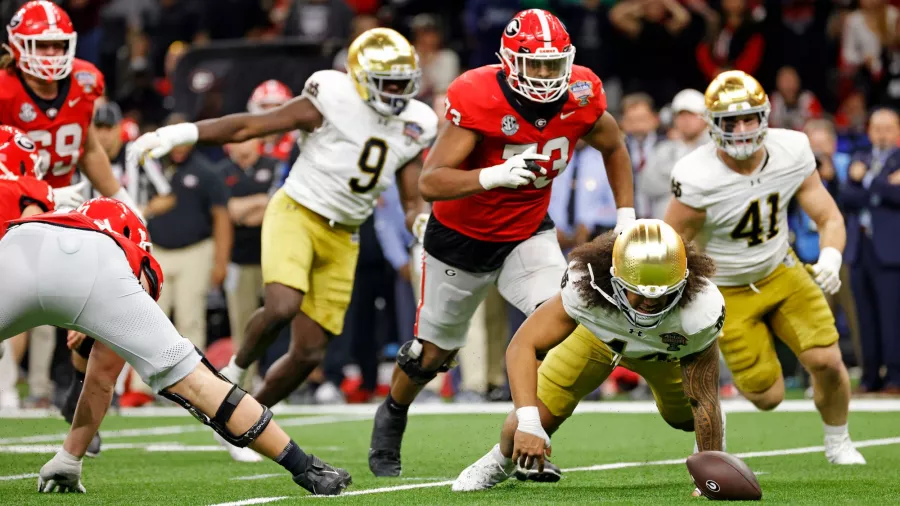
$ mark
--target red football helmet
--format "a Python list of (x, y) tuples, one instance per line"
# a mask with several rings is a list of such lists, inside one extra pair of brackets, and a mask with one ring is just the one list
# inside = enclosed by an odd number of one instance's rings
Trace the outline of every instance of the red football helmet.
[[(38, 78), (52, 81), (64, 79), (71, 73), (75, 54), (77, 36), (70, 19), (64, 10), (53, 3), (45, 0), (30, 1), (20, 8), (11, 19), (7, 27), (9, 44), (19, 69), (23, 72)], [(66, 45), (61, 55), (40, 54), (46, 50), (38, 45), (50, 42), (62, 42)]]
[(570, 37), (563, 23), (553, 14), (541, 9), (530, 9), (518, 13), (505, 28), (502, 36), (499, 55), (508, 83), (513, 90), (532, 101), (541, 103), (552, 102), (563, 96), (567, 91), (574, 60), (575, 49), (571, 42)]
[(149, 234), (145, 226), (129, 207), (120, 201), (105, 197), (99, 197), (87, 201), (80, 205), (75, 211), (93, 219), (97, 225), (103, 229), (117, 233), (129, 239), (147, 252), (152, 254), (152, 247)]
[(41, 180), (45, 172), (41, 169), (40, 156), (33, 141), (23, 132), (12, 126), (2, 125), (0, 129), (0, 174), (7, 176), (29, 176)]
[(268, 80), (256, 87), (249, 100), (247, 106), (249, 112), (254, 113), (258, 113), (272, 106), (280, 106), (293, 98), (293, 93), (287, 86), (279, 81), (274, 80)]

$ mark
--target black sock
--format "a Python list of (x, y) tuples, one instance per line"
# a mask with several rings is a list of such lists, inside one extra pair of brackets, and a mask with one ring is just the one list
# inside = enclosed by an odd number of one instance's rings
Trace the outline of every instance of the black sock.
[(67, 392), (61, 411), (66, 421), (71, 424), (73, 420), (75, 410), (82, 390), (85, 377), (85, 373), (75, 370), (74, 371), (72, 381)]
[(409, 409), (409, 405), (404, 405), (400, 404), (389, 394), (386, 399), (385, 403), (389, 412), (393, 415), (406, 415)]
[(294, 476), (300, 475), (305, 472), (308, 463), (309, 457), (292, 439), (281, 453), (275, 460), (279, 464), (287, 470)]

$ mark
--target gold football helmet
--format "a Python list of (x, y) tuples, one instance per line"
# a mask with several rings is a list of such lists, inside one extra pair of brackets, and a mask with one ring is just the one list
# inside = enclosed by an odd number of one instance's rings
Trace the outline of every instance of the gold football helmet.
[(410, 99), (417, 95), (421, 81), (421, 72), (416, 51), (406, 38), (394, 30), (386, 28), (375, 28), (367, 31), (356, 38), (349, 47), (346, 65), (349, 76), (353, 79), (360, 97), (379, 113), (386, 116), (399, 114), (404, 110)]
[[(632, 325), (646, 329), (657, 327), (680, 300), (686, 285), (688, 274), (687, 261), (685, 247), (679, 234), (670, 226), (661, 220), (651, 219), (640, 219), (618, 236), (613, 246), (612, 263), (610, 270), (613, 293), (610, 297), (592, 282), (592, 286), (618, 307)], [(668, 297), (665, 307), (658, 312), (650, 314), (638, 311), (630, 303), (627, 296), (628, 291), (652, 299)]]
[[(706, 118), (712, 138), (718, 147), (735, 159), (745, 160), (761, 148), (767, 132), (770, 107), (767, 95), (757, 80), (744, 72), (735, 70), (721, 73), (709, 85), (705, 93)], [(733, 117), (758, 115), (759, 126), (752, 131), (734, 132)]]

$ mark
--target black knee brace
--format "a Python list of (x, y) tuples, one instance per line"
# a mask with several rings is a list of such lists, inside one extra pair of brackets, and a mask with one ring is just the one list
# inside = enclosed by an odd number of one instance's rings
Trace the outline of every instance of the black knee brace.
[[(236, 436), (227, 429), (227, 423), (240, 402), (247, 393), (236, 385), (232, 384), (232, 388), (217, 410), (216, 414), (212, 418), (201, 412), (188, 401), (179, 395), (163, 389), (160, 394), (182, 406), (203, 424), (210, 427), (232, 445), (242, 448), (252, 443), (265, 429), (273, 416), (271, 410), (262, 404), (263, 412), (258, 420), (244, 434)], [(228, 379), (219, 373), (199, 350), (196, 350), (200, 353), (202, 363), (224, 381), (231, 383)]]
[(423, 369), (421, 365), (421, 361), (422, 343), (417, 338), (404, 344), (398, 352), (397, 359), (397, 363), (401, 370), (405, 372), (410, 379), (415, 383), (421, 385), (425, 385), (437, 376), (438, 373), (447, 372), (456, 365), (455, 358), (456, 352), (450, 355), (444, 363), (436, 369), (431, 371)]
[(89, 337), (85, 337), (79, 346), (75, 348), (75, 352), (82, 357), (87, 360), (89, 357), (92, 349), (96, 339)]

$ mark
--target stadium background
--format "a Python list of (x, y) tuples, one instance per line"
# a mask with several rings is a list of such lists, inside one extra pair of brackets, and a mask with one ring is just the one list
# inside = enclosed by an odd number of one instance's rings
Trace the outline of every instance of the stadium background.
[[(849, 156), (870, 146), (865, 130), (868, 114), (875, 106), (900, 106), (900, 33), (896, 3), (877, 0), (850, 1), (558, 0), (472, 0), (440, 3), (427, 0), (58, 0), (72, 18), (78, 33), (78, 56), (96, 64), (107, 78), (107, 98), (122, 107), (124, 136), (131, 138), (164, 123), (171, 113), (181, 113), (192, 121), (245, 110), (252, 90), (265, 79), (278, 79), (298, 93), (309, 74), (323, 68), (342, 68), (342, 52), (357, 33), (371, 26), (391, 26), (410, 38), (419, 51), (425, 71), (421, 100), (440, 108), (442, 92), (456, 75), (468, 68), (495, 62), (500, 33), (515, 11), (536, 6), (554, 11), (566, 23), (577, 51), (576, 63), (591, 68), (603, 79), (610, 106), (628, 136), (636, 173), (638, 202), (642, 197), (640, 173), (646, 156), (659, 141), (673, 136), (670, 101), (682, 89), (704, 90), (709, 79), (722, 69), (737, 68), (755, 75), (769, 92), (773, 107), (771, 126), (801, 129), (811, 119), (829, 119), (836, 129), (838, 152)], [(344, 372), (355, 378), (353, 362), (390, 361), (397, 345), (411, 338), (412, 300), (407, 265), (397, 265), (375, 231), (378, 212), (362, 231), (363, 251), (357, 283), (375, 286), (348, 316), (348, 321), (364, 313), (375, 320), (375, 326), (354, 326), (332, 343), (324, 372), (293, 399), (300, 402), (316, 402), (315, 384), (343, 387), (343, 395), (334, 389), (318, 396), (318, 402), (367, 401), (372, 395), (344, 377)], [(502, 354), (456, 370), (434, 395), (467, 400), (509, 399), (496, 373)], [(211, 355), (227, 357), (229, 326), (221, 287), (212, 286), (207, 301), (207, 343)], [(853, 335), (853, 316), (842, 303), (838, 318), (846, 362), (858, 367), (861, 347)], [(490, 340), (505, 342), (522, 319), (510, 306), (488, 309), (506, 314), (507, 324), (485, 328)], [(64, 339), (59, 338), (50, 376), (56, 385), (67, 385), (70, 369)], [(788, 352), (783, 358), (791, 387), (805, 387), (805, 378)], [(220, 148), (198, 148), (202, 155), (221, 168), (232, 162)], [(473, 391), (464, 387), (467, 372), (489, 377), (483, 389)], [(4, 0), (0, 4), (3, 25), (23, 1)], [(261, 362), (262, 370), (287, 348), (283, 337)], [(608, 396), (635, 386), (627, 377), (603, 391)], [(54, 400), (31, 397), (25, 403), (42, 406)], [(376, 350), (363, 358), (351, 358), (359, 349)], [(804, 261), (813, 261), (818, 252), (806, 249)], [(378, 209), (389, 227), (386, 203)], [(648, 394), (638, 386), (632, 393), (636, 398)], [(810, 231), (798, 225), (798, 236), (809, 236)], [(650, 215), (649, 207), (638, 212)]]

